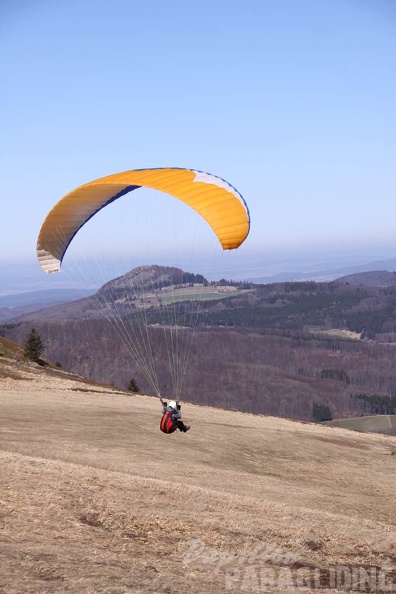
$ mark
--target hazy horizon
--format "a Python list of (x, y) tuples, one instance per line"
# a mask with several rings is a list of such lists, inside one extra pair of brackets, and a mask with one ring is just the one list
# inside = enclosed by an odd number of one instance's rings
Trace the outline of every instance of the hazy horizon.
[[(341, 276), (343, 269), (391, 261), (396, 259), (396, 249), (379, 249), (375, 250), (361, 250), (318, 252), (301, 252), (250, 254), (235, 254), (222, 266), (209, 258), (196, 258), (193, 264), (195, 269), (186, 269), (182, 261), (178, 262), (177, 258), (170, 260), (159, 255), (152, 260), (144, 262), (145, 264), (175, 266), (180, 267), (187, 271), (202, 274), (209, 280), (218, 280), (223, 277), (229, 280), (253, 280), (285, 273), (304, 273), (317, 280), (317, 273), (324, 271), (329, 273), (329, 278), (320, 280), (333, 280), (337, 275), (338, 269)], [(137, 266), (142, 265), (141, 261), (130, 261), (129, 267), (125, 260), (82, 261), (75, 264), (75, 274), (70, 275), (70, 267), (65, 265), (65, 270), (58, 274), (52, 275), (45, 274), (34, 259), (20, 259), (13, 262), (0, 262), (0, 296), (35, 291), (57, 289), (80, 289), (84, 291), (101, 286), (101, 284), (118, 276)]]

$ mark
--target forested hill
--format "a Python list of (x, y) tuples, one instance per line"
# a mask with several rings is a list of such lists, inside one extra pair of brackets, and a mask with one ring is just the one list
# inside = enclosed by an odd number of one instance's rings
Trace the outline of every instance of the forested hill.
[(232, 296), (217, 302), (206, 303), (199, 315), (199, 323), (208, 326), (222, 326), (260, 328), (297, 332), (307, 330), (326, 331), (332, 329), (346, 330), (360, 334), (362, 338), (368, 338), (383, 342), (396, 342), (396, 286), (382, 287), (349, 285), (342, 282), (321, 283), (309, 282), (299, 283), (295, 282), (256, 286), (245, 294)]
[(383, 271), (373, 271), (348, 275), (342, 277), (336, 280), (339, 283), (343, 283), (353, 285), (358, 285), (376, 287), (387, 287), (396, 285), (396, 271), (391, 272), (381, 270)]
[[(336, 329), (357, 333), (363, 338), (375, 339), (380, 342), (396, 342), (396, 273), (382, 272), (370, 272), (347, 276), (332, 282), (317, 283), (313, 281), (258, 284), (222, 280), (209, 283), (202, 275), (185, 272), (176, 268), (144, 265), (104, 285), (94, 296), (29, 314), (18, 318), (19, 321), (100, 319), (113, 313), (129, 322), (136, 320), (144, 313), (145, 322), (152, 325), (175, 324), (187, 326), (210, 327), (256, 328), (271, 331), (301, 332), (306, 330), (325, 331)], [(173, 313), (177, 301), (177, 319)]]

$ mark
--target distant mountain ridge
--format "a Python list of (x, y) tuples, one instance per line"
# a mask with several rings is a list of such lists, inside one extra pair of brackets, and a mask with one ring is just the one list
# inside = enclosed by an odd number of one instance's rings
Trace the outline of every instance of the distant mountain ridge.
[(312, 280), (316, 282), (329, 282), (337, 279), (344, 275), (350, 275), (380, 270), (389, 271), (396, 271), (396, 258), (386, 260), (380, 260), (360, 265), (353, 265), (345, 267), (330, 268), (316, 271), (286, 271), (267, 276), (253, 277), (246, 279), (255, 283), (259, 283), (294, 282), (302, 282)]
[(396, 285), (396, 271), (392, 272), (381, 270), (377, 270), (375, 271), (369, 271), (347, 275), (337, 279), (337, 283), (343, 283), (356, 286), (377, 287), (387, 287)]
[[(396, 329), (392, 314), (395, 298), (393, 293), (385, 294), (382, 289), (396, 287), (396, 273), (385, 271), (372, 271), (343, 276), (335, 281), (318, 283), (314, 281), (259, 284), (228, 281), (208, 282), (202, 275), (186, 272), (178, 268), (147, 265), (138, 267), (104, 284), (94, 295), (14, 317), (12, 321), (100, 319), (103, 315), (131, 321), (137, 316), (142, 320), (140, 311), (144, 310), (144, 324), (159, 325), (167, 324), (176, 316), (166, 316), (178, 301), (178, 324), (188, 325), (191, 312), (200, 309), (194, 319), (197, 326), (224, 326), (280, 328), (298, 330), (312, 327), (325, 328), (336, 328), (371, 335), (389, 333), (394, 334)], [(367, 293), (360, 292), (357, 287), (364, 287)]]
[[(135, 316), (142, 309), (151, 310), (151, 318), (154, 311), (170, 309), (175, 302), (193, 302), (197, 300), (217, 300), (228, 297), (236, 285), (241, 284), (243, 287), (246, 283), (230, 283), (229, 288), (226, 280), (218, 283), (211, 283), (202, 275), (184, 271), (180, 268), (156, 265), (144, 265), (133, 269), (125, 274), (105, 283), (96, 293), (80, 299), (41, 309), (36, 308), (25, 314), (13, 316), (14, 318), (23, 321), (43, 319), (70, 319), (100, 319), (103, 314), (126, 318)], [(153, 321), (158, 324), (158, 319)]]
[(6, 322), (10, 320), (27, 314), (58, 305), (65, 304), (82, 297), (83, 291), (76, 289), (48, 289), (46, 290), (0, 296), (0, 322)]

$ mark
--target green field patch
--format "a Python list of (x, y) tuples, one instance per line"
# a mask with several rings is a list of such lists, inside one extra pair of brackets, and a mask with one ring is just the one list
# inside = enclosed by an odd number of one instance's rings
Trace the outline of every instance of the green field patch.
[(368, 416), (355, 418), (339, 419), (327, 422), (326, 425), (348, 429), (361, 432), (378, 433), (389, 435), (396, 435), (396, 415), (376, 415), (372, 416)]
[[(182, 289), (167, 293), (163, 292), (158, 296), (163, 304), (169, 304), (177, 302), (189, 300), (194, 301), (204, 301), (217, 300), (236, 296), (237, 290), (219, 291), (210, 287), (201, 289), (194, 287), (196, 288)], [(238, 290), (238, 295), (244, 294), (249, 292), (249, 290)]]

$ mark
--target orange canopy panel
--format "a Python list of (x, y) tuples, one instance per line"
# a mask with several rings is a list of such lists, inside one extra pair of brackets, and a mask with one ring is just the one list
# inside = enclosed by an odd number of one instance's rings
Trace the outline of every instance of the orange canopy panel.
[(240, 193), (226, 181), (211, 174), (191, 169), (173, 168), (157, 168), (126, 171), (95, 180), (77, 188), (62, 198), (52, 209), (47, 216), (41, 228), (37, 243), (37, 255), (40, 266), (47, 273), (59, 272), (64, 255), (72, 239), (85, 223), (100, 210), (115, 200), (128, 193), (141, 187), (150, 188), (164, 192), (182, 201), (201, 215), (212, 228), (224, 249), (235, 249), (241, 245), (249, 233), (250, 221), (248, 208)]

